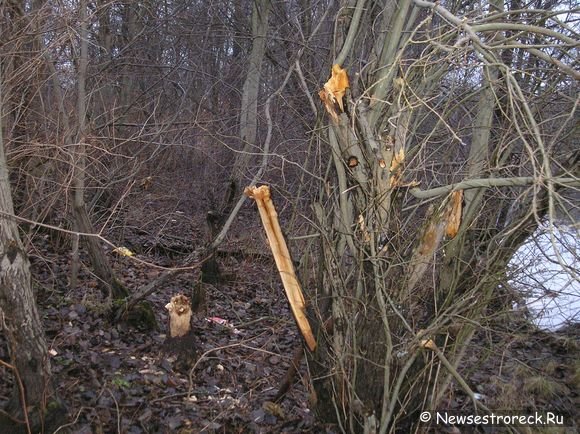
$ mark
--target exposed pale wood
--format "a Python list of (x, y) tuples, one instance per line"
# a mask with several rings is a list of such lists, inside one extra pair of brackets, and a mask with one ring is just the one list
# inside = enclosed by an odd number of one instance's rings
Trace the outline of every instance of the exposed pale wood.
[(190, 299), (184, 295), (180, 294), (172, 297), (170, 302), (164, 307), (168, 310), (170, 318), (170, 338), (182, 337), (188, 334), (191, 328), (191, 322), (190, 324), (192, 313)]
[(452, 202), (447, 225), (446, 230), (446, 234), (449, 238), (453, 238), (457, 235), (461, 223), (462, 207), (463, 190), (456, 190), (451, 195), (451, 202)]
[(306, 316), (306, 303), (300, 285), (296, 276), (288, 248), (280, 227), (276, 211), (273, 203), (271, 199), (271, 194), (268, 186), (262, 186), (258, 187), (247, 187), (244, 192), (256, 201), (258, 208), (268, 239), (271, 248), (294, 316), (301, 332), (307, 344), (308, 348), (313, 352), (316, 348), (316, 342), (309, 322)]
[(190, 298), (182, 294), (177, 294), (171, 298), (170, 302), (165, 307), (169, 313), (169, 328), (167, 337), (162, 347), (163, 352), (176, 356), (175, 364), (174, 366), (177, 370), (186, 372), (190, 370), (197, 360), (196, 343), (195, 336), (191, 327), (191, 323), (192, 311)]

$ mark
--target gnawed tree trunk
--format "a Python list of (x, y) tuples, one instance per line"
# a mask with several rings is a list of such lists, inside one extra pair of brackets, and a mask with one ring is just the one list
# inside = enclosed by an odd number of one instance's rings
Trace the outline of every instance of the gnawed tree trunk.
[(168, 311), (169, 315), (168, 334), (163, 345), (164, 351), (177, 357), (177, 367), (187, 371), (194, 365), (197, 353), (195, 338), (191, 326), (192, 311), (190, 298), (181, 294), (177, 294), (171, 298), (170, 302), (165, 307)]
[[(329, 115), (328, 144), (334, 172), (320, 189), (320, 202), (314, 205), (316, 228), (320, 235), (321, 286), (315, 296), (314, 308), (320, 324), (332, 322), (332, 328), (319, 326), (318, 349), (309, 359), (317, 414), (323, 421), (337, 424), (341, 432), (413, 432), (421, 427), (418, 416), (421, 411), (437, 409), (452, 378), (480, 411), (486, 408), (474, 399), (473, 391), (456, 370), (478, 323), (485, 317), (489, 303), (505, 275), (505, 265), (545, 214), (550, 197), (568, 181), (578, 186), (578, 180), (557, 178), (567, 172), (552, 173), (546, 148), (533, 115), (524, 102), (510, 71), (474, 32), (467, 31), (481, 61), (482, 83), (479, 88), (469, 83), (479, 102), (470, 105), (472, 132), (467, 139), (469, 155), (459, 158), (464, 142), (448, 124), (451, 119), (436, 117), (450, 133), (445, 146), (457, 146), (458, 159), (467, 169), (459, 175), (464, 182), (424, 191), (416, 188), (418, 178), (429, 185), (442, 185), (437, 180), (440, 174), (414, 163), (413, 178), (406, 177), (410, 166), (430, 145), (428, 139), (418, 147), (421, 117), (435, 110), (438, 87), (450, 67), (437, 54), (440, 47), (425, 45), (424, 60), (403, 59), (407, 42), (421, 40), (420, 31), (432, 36), (431, 20), (417, 22), (419, 8), (429, 8), (457, 28), (466, 24), (437, 3), (406, 0), (398, 1), (393, 15), (387, 19), (391, 32), (376, 51), (376, 64), (364, 65), (372, 71), (350, 75), (365, 82), (349, 83), (355, 89), (367, 86), (349, 97), (348, 88), (339, 76), (350, 54), (358, 60), (354, 42), (360, 34), (358, 26), (374, 2), (357, 0), (344, 44), (332, 69), (332, 76), (319, 93)], [(498, 179), (503, 159), (490, 157), (523, 141), (529, 149), (541, 149), (543, 161), (530, 164), (535, 176)], [(521, 204), (521, 210), (512, 221), (497, 218), (502, 204), (492, 198), (502, 186), (535, 187)], [(497, 86), (511, 87), (510, 97), (523, 105), (521, 110), (514, 104), (506, 114), (510, 124), (500, 131), (494, 130)], [(496, 66), (500, 64), (509, 86), (501, 82)], [(515, 191), (508, 197), (513, 203), (519, 200)], [(454, 172), (445, 179), (455, 180)]]
[[(4, 364), (14, 371), (14, 392), (5, 410), (6, 414), (0, 411), (0, 432), (12, 433), (37, 432), (51, 432), (63, 423), (66, 410), (59, 400), (51, 376), (50, 362), (43, 330), (32, 290), (28, 258), (19, 236), (16, 223), (13, 218), (14, 212), (3, 143), (2, 122), (0, 122), (0, 327), (7, 341), (11, 360), (11, 366)], [(0, 71), (0, 101), (3, 101), (2, 88), (2, 77)], [(0, 113), (4, 113), (0, 105)]]

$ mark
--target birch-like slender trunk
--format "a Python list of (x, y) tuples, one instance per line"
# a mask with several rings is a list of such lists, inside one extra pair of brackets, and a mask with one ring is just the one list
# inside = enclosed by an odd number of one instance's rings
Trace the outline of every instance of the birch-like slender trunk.
[[(94, 233), (94, 229), (84, 200), (85, 190), (86, 162), (86, 115), (87, 107), (86, 80), (88, 61), (88, 28), (86, 8), (86, 0), (81, 0), (79, 7), (79, 16), (81, 25), (80, 36), (80, 52), (79, 67), (77, 76), (78, 82), (77, 111), (78, 125), (75, 143), (75, 157), (73, 171), (73, 191), (72, 189), (74, 229), (81, 233)], [(92, 267), (99, 281), (100, 286), (106, 295), (115, 299), (122, 299), (128, 295), (126, 288), (118, 281), (97, 237), (89, 236), (86, 240), (87, 248)], [(79, 251), (79, 235), (73, 239), (71, 286), (76, 285), (78, 269), (80, 264)], [(64, 109), (60, 112), (66, 124), (70, 125), (67, 115)], [(58, 89), (57, 94), (62, 103), (62, 93)], [(73, 142), (67, 133), (68, 141)]]
[(252, 158), (252, 154), (259, 154), (260, 149), (256, 142), (258, 122), (257, 114), (258, 110), (258, 101), (261, 79), (261, 70), (266, 47), (270, 4), (270, 0), (254, 0), (252, 16), (252, 47), (248, 63), (247, 75), (243, 87), (240, 117), (240, 131), (239, 135), (242, 146), (241, 152), (237, 153), (231, 178), (236, 181), (236, 187), (238, 191), (243, 187), (241, 184), (247, 175), (246, 171)]
[[(252, 16), (252, 47), (249, 59), (247, 74), (243, 87), (240, 117), (240, 128), (239, 137), (242, 144), (241, 150), (237, 153), (232, 170), (228, 187), (223, 200), (218, 209), (208, 212), (207, 217), (209, 244), (215, 245), (217, 236), (223, 228), (227, 218), (234, 208), (236, 197), (240, 195), (247, 181), (251, 178), (247, 172), (252, 156), (260, 154), (260, 147), (256, 144), (258, 123), (258, 99), (260, 91), (262, 63), (265, 53), (267, 38), (269, 12), (271, 7), (270, 0), (254, 0)], [(202, 280), (210, 284), (220, 279), (220, 270), (215, 255), (215, 247), (210, 249), (209, 254), (202, 267)]]

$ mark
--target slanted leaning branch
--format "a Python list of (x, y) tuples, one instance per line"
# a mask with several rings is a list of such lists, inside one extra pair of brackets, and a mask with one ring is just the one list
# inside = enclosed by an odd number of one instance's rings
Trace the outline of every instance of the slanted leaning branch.
[(294, 270), (289, 251), (284, 237), (281, 230), (274, 205), (271, 199), (270, 190), (268, 186), (262, 186), (258, 187), (246, 187), (245, 194), (256, 201), (263, 225), (266, 231), (267, 237), (289, 301), (295, 319), (309, 349), (313, 352), (316, 348), (316, 342), (310, 325), (305, 312), (306, 305), (302, 291)]

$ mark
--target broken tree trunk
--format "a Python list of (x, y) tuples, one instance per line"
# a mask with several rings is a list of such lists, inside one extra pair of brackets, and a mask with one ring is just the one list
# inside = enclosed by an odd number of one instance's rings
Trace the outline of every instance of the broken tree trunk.
[(288, 298), (293, 315), (310, 351), (316, 350), (316, 342), (310, 325), (306, 315), (306, 305), (302, 291), (294, 270), (294, 268), (288, 248), (280, 227), (276, 211), (271, 198), (270, 190), (268, 186), (262, 186), (258, 187), (246, 187), (245, 194), (256, 201), (265, 231)]
[(191, 320), (192, 313), (190, 305), (190, 301), (188, 297), (181, 294), (172, 297), (170, 302), (164, 307), (169, 311), (170, 317), (170, 338), (178, 337), (182, 337), (186, 335), (190, 332), (191, 328), (190, 320)]

